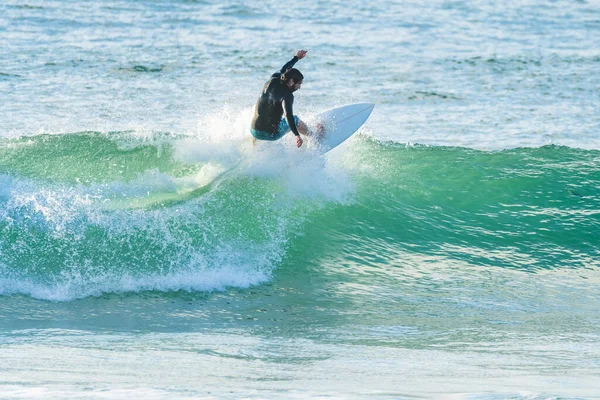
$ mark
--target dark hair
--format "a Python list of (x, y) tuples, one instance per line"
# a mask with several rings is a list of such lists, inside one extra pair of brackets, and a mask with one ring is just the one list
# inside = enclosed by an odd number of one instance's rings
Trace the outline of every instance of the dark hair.
[(300, 71), (294, 68), (287, 70), (281, 77), (284, 81), (288, 81), (290, 79), (294, 80), (296, 82), (302, 81), (304, 77)]

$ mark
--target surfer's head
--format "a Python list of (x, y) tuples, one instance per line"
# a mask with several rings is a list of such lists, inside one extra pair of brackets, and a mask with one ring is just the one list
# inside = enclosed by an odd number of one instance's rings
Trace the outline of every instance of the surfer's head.
[(290, 89), (293, 92), (299, 89), (303, 81), (303, 76), (301, 72), (295, 68), (291, 68), (284, 73), (281, 78), (286, 84)]

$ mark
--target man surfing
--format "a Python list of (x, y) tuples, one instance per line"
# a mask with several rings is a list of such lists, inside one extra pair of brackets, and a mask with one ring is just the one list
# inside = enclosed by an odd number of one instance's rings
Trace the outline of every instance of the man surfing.
[(293, 114), (293, 104), (294, 98), (293, 93), (301, 87), (303, 80), (303, 76), (298, 69), (293, 68), (297, 61), (305, 57), (307, 50), (299, 50), (292, 59), (283, 66), (280, 71), (273, 74), (265, 84), (262, 92), (257, 101), (251, 127), (251, 133), (256, 140), (266, 140), (271, 141), (278, 140), (291, 130), (296, 137), (296, 147), (301, 147), (303, 143), (300, 133), (304, 135), (309, 135), (308, 127)]

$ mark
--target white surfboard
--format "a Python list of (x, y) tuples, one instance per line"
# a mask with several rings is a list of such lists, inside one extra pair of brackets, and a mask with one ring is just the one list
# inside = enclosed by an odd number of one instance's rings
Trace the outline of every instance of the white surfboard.
[(371, 103), (357, 103), (336, 108), (323, 112), (313, 117), (313, 126), (320, 124), (323, 128), (323, 134), (322, 138), (318, 140), (320, 149), (324, 153), (330, 151), (345, 141), (363, 125), (370, 115), (374, 108), (375, 104)]

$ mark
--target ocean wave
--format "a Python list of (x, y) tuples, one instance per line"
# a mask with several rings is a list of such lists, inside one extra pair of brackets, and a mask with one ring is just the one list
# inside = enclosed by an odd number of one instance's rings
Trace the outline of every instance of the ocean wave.
[(298, 262), (309, 262), (319, 245), (339, 258), (349, 257), (373, 268), (386, 268), (407, 253), (458, 261), (479, 266), (520, 269), (532, 272), (564, 268), (598, 268), (599, 251), (595, 243), (600, 221), (600, 152), (553, 146), (489, 152), (469, 149), (380, 142), (360, 134), (341, 151), (322, 156), (281, 143), (253, 148), (248, 143), (207, 151), (190, 151), (189, 137), (162, 137), (161, 145), (148, 142), (135, 146), (118, 146), (129, 134), (107, 135), (90, 132), (73, 135), (41, 136), (7, 140), (0, 142), (0, 263), (1, 267), (0, 294), (21, 293), (45, 299), (67, 300), (105, 293), (148, 290), (221, 290), (226, 286), (246, 287), (266, 281), (292, 257)]

